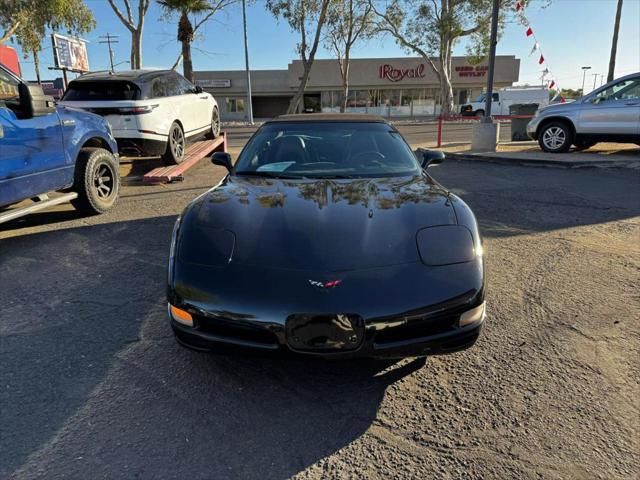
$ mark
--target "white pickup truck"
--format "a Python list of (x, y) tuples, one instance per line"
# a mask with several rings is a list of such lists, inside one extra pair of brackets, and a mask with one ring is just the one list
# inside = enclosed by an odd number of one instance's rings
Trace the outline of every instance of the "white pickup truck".
[[(493, 92), (492, 97), (492, 104), (491, 115), (509, 115), (509, 107), (513, 104), (536, 104), (539, 108), (549, 104), (549, 92), (547, 88), (543, 87), (506, 87)], [(478, 116), (483, 116), (485, 112), (485, 107), (486, 93), (481, 93), (475, 101), (461, 106), (460, 111), (461, 115)]]

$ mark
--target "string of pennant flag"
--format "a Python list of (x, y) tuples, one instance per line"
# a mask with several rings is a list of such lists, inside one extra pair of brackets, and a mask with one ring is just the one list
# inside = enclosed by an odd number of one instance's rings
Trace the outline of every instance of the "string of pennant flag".
[(553, 99), (554, 100), (560, 97), (560, 102), (564, 103), (566, 101), (560, 95), (560, 89), (554, 77), (550, 71), (546, 62), (545, 57), (539, 42), (530, 23), (525, 14), (524, 4), (518, 0), (514, 6), (519, 23), (525, 27), (526, 29), (525, 33), (527, 37), (532, 37), (534, 43), (529, 56), (539, 53), (538, 65), (545, 65), (545, 69), (543, 72), (543, 83), (545, 78), (548, 74), (550, 77), (546, 84), (547, 88), (555, 90), (557, 92)]

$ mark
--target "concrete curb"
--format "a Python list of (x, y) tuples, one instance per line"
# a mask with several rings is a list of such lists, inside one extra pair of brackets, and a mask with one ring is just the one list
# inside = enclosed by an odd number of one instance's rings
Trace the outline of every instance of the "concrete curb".
[(586, 161), (582, 160), (577, 161), (538, 159), (527, 159), (514, 157), (510, 157), (507, 151), (503, 156), (496, 156), (484, 155), (480, 153), (465, 153), (445, 152), (445, 157), (448, 159), (492, 163), (507, 165), (528, 166), (575, 169), (576, 168), (617, 168), (640, 169), (640, 160), (590, 160)]

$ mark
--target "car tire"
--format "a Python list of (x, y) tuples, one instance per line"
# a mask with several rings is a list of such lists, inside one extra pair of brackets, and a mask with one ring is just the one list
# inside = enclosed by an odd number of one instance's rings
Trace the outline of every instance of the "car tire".
[(581, 151), (586, 150), (593, 146), (597, 144), (599, 142), (592, 141), (578, 140), (574, 142), (574, 146), (576, 151)]
[(542, 150), (543, 150), (549, 153), (563, 153), (568, 151), (573, 141), (573, 133), (570, 127), (565, 122), (551, 122), (541, 127), (538, 137), (538, 142)]
[(166, 149), (162, 157), (163, 160), (166, 165), (178, 165), (184, 161), (186, 148), (186, 139), (182, 128), (179, 123), (173, 122), (170, 128), (167, 143)]
[(218, 109), (214, 107), (212, 114), (211, 125), (209, 130), (205, 136), (208, 139), (213, 139), (217, 138), (220, 134), (221, 129), (220, 118)]
[(118, 163), (113, 154), (104, 148), (86, 148), (81, 150), (76, 163), (73, 190), (78, 194), (77, 198), (71, 201), (72, 205), (81, 212), (91, 215), (105, 213), (113, 207), (118, 197), (120, 183)]
[(485, 111), (483, 110), (476, 110), (473, 115), (477, 117), (484, 117)]

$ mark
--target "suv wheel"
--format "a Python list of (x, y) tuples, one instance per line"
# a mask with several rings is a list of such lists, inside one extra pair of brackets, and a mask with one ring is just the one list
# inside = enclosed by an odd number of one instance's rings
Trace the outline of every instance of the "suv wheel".
[(213, 108), (212, 115), (210, 131), (204, 136), (209, 139), (213, 139), (217, 138), (220, 134), (221, 129), (221, 125), (218, 108)]
[(182, 163), (184, 159), (186, 147), (186, 143), (184, 133), (178, 122), (173, 122), (169, 131), (168, 139), (165, 153), (161, 156), (166, 165), (174, 165)]
[(573, 134), (571, 130), (566, 123), (560, 122), (551, 122), (543, 127), (540, 132), (538, 141), (541, 148), (545, 151), (551, 153), (560, 153), (567, 152), (572, 144)]
[(118, 163), (112, 153), (105, 149), (99, 148), (87, 148), (81, 150), (76, 164), (74, 184), (72, 189), (79, 194), (77, 198), (71, 201), (72, 205), (78, 210), (88, 214), (99, 214), (108, 211), (115, 203), (118, 196), (120, 182)]

